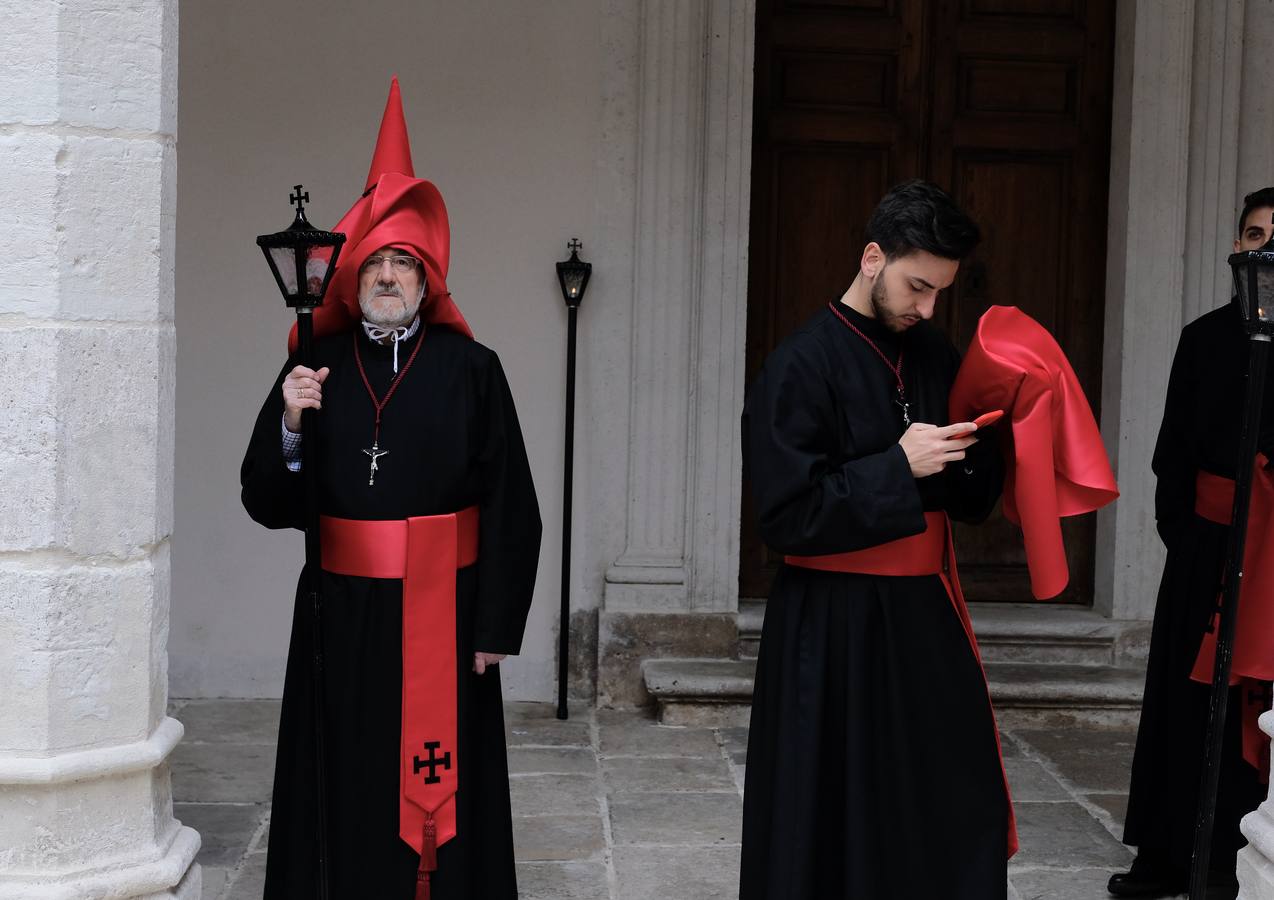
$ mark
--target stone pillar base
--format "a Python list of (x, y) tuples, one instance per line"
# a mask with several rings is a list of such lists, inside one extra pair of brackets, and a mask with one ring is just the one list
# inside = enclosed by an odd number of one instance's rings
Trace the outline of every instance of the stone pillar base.
[(653, 613), (602, 611), (599, 617), (598, 632), (598, 706), (613, 708), (631, 708), (649, 705), (651, 700), (644, 686), (641, 665), (643, 660), (654, 658), (734, 658), (737, 647), (738, 635), (735, 613)]
[(121, 900), (200, 900), (202, 888), (201, 868), (193, 862), (200, 846), (200, 837), (192, 828), (179, 826), (161, 857), (151, 861), (116, 867), (106, 867), (91, 873), (39, 878), (31, 881), (5, 879), (0, 882), (0, 900), (82, 900), (86, 898), (109, 898)]

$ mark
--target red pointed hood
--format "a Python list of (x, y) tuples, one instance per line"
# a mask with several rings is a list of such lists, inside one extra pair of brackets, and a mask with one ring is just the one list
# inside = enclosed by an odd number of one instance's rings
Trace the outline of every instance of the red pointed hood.
[[(364, 192), (333, 230), (347, 235), (324, 302), (314, 313), (314, 327), (316, 338), (352, 329), (363, 318), (358, 300), (358, 271), (363, 261), (376, 250), (389, 244), (407, 251), (423, 261), (427, 279), (427, 291), (419, 312), (424, 323), (444, 326), (473, 338), (472, 331), (453, 301), (446, 285), (450, 248), (449, 220), (442, 196), (432, 182), (415, 178), (398, 80), (393, 78)], [(289, 351), (297, 349), (297, 333), (294, 325), (289, 338)]]

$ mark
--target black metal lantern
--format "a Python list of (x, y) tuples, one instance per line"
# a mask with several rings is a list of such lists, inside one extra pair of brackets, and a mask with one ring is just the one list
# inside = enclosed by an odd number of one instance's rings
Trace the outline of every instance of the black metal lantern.
[(309, 195), (297, 184), (289, 199), (296, 208), (295, 221), (284, 231), (257, 237), (257, 244), (261, 247), (271, 271), (288, 307), (300, 310), (305, 309), (311, 310), (321, 304), (336, 265), (346, 235), (316, 229), (306, 218), (303, 205), (309, 201)]
[[(289, 200), (297, 207), (294, 221), (286, 231), (256, 237), (287, 306), (295, 310), (297, 318), (298, 363), (314, 370), (313, 339), (313, 311), (321, 305), (346, 236), (314, 228), (305, 217), (304, 207), (310, 196), (297, 184)], [(309, 603), (312, 650), (311, 663), (311, 689), (316, 700), (312, 712), (316, 760), (316, 841), (317, 895), (320, 900), (328, 900), (331, 894), (328, 846), (324, 696), (322, 637), (322, 601), (317, 573), (320, 567), (321, 554), (317, 491), (318, 441), (308, 436), (301, 445), (305, 511), (305, 579)], [(315, 435), (318, 409), (304, 408), (301, 417), (302, 435)]]
[(592, 265), (579, 259), (579, 254), (582, 245), (577, 237), (568, 242), (569, 260), (556, 262), (556, 271), (568, 314), (566, 408), (564, 452), (563, 536), (562, 541), (561, 586), (558, 661), (558, 699), (557, 718), (563, 720), (568, 718), (569, 631), (571, 527), (573, 483), (573, 447), (576, 382), (577, 317), (591, 273)]
[(577, 308), (582, 302), (591, 273), (591, 264), (580, 260), (578, 254), (583, 244), (575, 237), (567, 244), (571, 254), (568, 260), (557, 262), (556, 269), (563, 297), (568, 307)]
[(1274, 236), (1260, 249), (1237, 252), (1227, 258), (1234, 275), (1234, 288), (1243, 317), (1245, 327), (1249, 334), (1274, 334)]

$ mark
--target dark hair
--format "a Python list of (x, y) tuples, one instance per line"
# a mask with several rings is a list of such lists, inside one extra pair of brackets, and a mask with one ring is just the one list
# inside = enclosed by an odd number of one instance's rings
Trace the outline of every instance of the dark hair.
[(1244, 198), (1244, 205), (1238, 221), (1238, 234), (1241, 236), (1246, 226), (1249, 214), (1255, 209), (1266, 207), (1274, 207), (1274, 187), (1266, 187), (1248, 194)]
[(948, 194), (936, 185), (922, 180), (911, 180), (895, 186), (880, 201), (869, 218), (864, 240), (877, 243), (890, 260), (921, 250), (946, 259), (959, 260), (970, 254), (982, 238), (979, 228)]

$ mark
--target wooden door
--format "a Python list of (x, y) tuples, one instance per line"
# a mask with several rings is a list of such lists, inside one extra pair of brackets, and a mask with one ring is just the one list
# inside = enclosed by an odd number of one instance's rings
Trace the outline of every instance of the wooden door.
[[(939, 303), (938, 320), (962, 349), (967, 344), (979, 316), (990, 304), (1018, 305), (1052, 331), (1070, 358), (1096, 410), (1100, 378), (1114, 0), (758, 0), (747, 367), (749, 381), (777, 341), (848, 285), (856, 272), (866, 217), (888, 187), (910, 177), (926, 177), (944, 186), (980, 222), (984, 242)], [(998, 514), (984, 527), (959, 529), (960, 568), (970, 600), (1029, 598), (1020, 535)], [(740, 588), (743, 596), (765, 596), (777, 564), (756, 535), (750, 494), (745, 485)], [(1092, 590), (1093, 524), (1090, 516), (1066, 523), (1073, 583), (1062, 599), (1087, 602)]]

